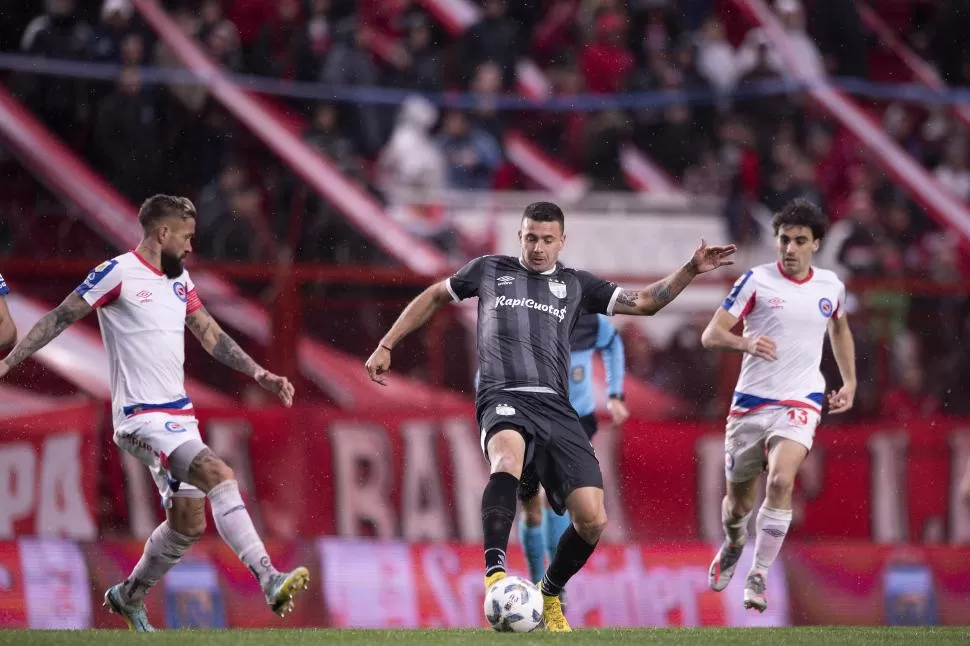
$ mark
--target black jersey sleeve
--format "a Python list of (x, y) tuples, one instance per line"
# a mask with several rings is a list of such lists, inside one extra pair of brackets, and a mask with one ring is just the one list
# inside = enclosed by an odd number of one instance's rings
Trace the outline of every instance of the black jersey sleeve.
[(615, 283), (600, 278), (589, 272), (578, 270), (574, 273), (580, 283), (582, 290), (582, 307), (586, 312), (611, 315), (620, 289)]
[(482, 278), (485, 263), (490, 256), (482, 256), (469, 262), (462, 267), (452, 276), (446, 282), (447, 288), (454, 301), (461, 301), (471, 297), (478, 296), (479, 288)]

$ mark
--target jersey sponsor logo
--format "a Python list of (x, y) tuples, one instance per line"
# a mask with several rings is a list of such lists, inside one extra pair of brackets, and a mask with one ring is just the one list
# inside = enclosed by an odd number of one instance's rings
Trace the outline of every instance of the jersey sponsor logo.
[(165, 430), (171, 433), (181, 433), (187, 430), (185, 427), (178, 423), (173, 421), (168, 421), (170, 422), (166, 422), (164, 426)]
[(497, 278), (497, 282), (498, 286), (502, 287), (510, 285), (515, 280), (515, 276), (505, 275)]
[(824, 317), (829, 318), (833, 314), (834, 308), (831, 300), (824, 297), (819, 300), (818, 304), (819, 310)]
[(148, 290), (142, 290), (137, 292), (136, 296), (138, 297), (140, 303), (144, 304), (152, 301), (152, 292)]
[(562, 282), (556, 281), (549, 281), (548, 284), (551, 293), (558, 298), (562, 299), (566, 297), (567, 291), (566, 284)]
[(512, 416), (516, 414), (516, 410), (512, 406), (503, 403), (496, 406), (495, 411), (497, 415), (504, 416)]
[(185, 284), (181, 282), (177, 281), (173, 284), (173, 291), (178, 298), (183, 302), (187, 302), (187, 292)]
[(100, 264), (92, 270), (78, 288), (75, 290), (77, 294), (82, 296), (97, 285), (108, 275), (117, 264), (117, 260), (109, 260)]
[(767, 303), (768, 306), (773, 309), (778, 309), (783, 307), (785, 303), (784, 299), (779, 297), (775, 297), (768, 300)]
[(512, 308), (519, 307), (524, 307), (547, 313), (557, 318), (560, 322), (564, 321), (566, 314), (566, 308), (556, 308), (549, 305), (540, 303), (532, 299), (527, 299), (511, 298), (504, 296), (498, 296), (495, 301), (495, 309), (502, 307), (508, 307)]

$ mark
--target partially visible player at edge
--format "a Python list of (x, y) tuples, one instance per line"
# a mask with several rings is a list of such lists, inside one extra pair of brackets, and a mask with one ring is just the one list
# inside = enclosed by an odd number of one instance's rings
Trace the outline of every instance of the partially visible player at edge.
[(519, 233), (521, 256), (488, 255), (472, 260), (451, 277), (428, 288), (406, 307), (365, 364), (371, 379), (384, 384), (394, 346), (447, 303), (478, 296), (478, 361), (482, 371), (476, 401), (482, 448), (492, 471), (482, 499), (486, 591), (506, 575), (505, 556), (516, 512), (518, 483), (525, 466), (534, 466), (550, 504), (558, 514), (568, 510), (573, 521), (565, 531), (541, 583), (545, 627), (551, 631), (570, 631), (558, 597), (566, 583), (589, 559), (606, 525), (602, 475), (591, 445), (567, 396), (571, 330), (582, 313), (653, 315), (675, 298), (697, 275), (732, 262), (726, 258), (735, 252), (734, 246), (710, 247), (702, 241), (689, 261), (668, 277), (640, 291), (626, 290), (589, 273), (564, 267), (557, 260), (565, 243), (564, 216), (559, 206), (548, 202), (536, 202), (525, 208)]
[[(597, 433), (596, 400), (592, 374), (594, 354), (599, 353), (603, 361), (607, 391), (607, 407), (614, 426), (621, 426), (630, 416), (624, 401), (625, 359), (623, 342), (618, 330), (607, 317), (601, 314), (584, 314), (578, 319), (570, 337), (569, 399), (589, 440)], [(522, 502), (523, 512), (520, 516), (519, 533), (529, 570), (531, 580), (539, 582), (543, 576), (546, 560), (550, 562), (560, 539), (570, 523), (569, 514), (558, 514), (549, 507), (541, 490), (535, 469), (525, 468), (521, 478), (518, 496)], [(565, 609), (565, 590), (561, 596)]]
[(15, 343), (17, 335), (17, 330), (8, 308), (5, 297), (9, 292), (8, 286), (2, 275), (0, 275), (0, 351), (6, 350)]
[(307, 586), (309, 575), (303, 566), (284, 574), (274, 568), (244, 504), (232, 470), (202, 442), (194, 412), (184, 386), (184, 329), (188, 327), (211, 356), (224, 364), (247, 375), (290, 407), (295, 390), (288, 380), (262, 368), (231, 339), (205, 309), (182, 262), (191, 250), (196, 224), (194, 206), (187, 198), (157, 195), (146, 200), (138, 213), (144, 236), (137, 249), (102, 263), (55, 309), (45, 315), (0, 364), (0, 377), (49, 343), (71, 324), (97, 309), (103, 341), (109, 356), (111, 370), (114, 441), (120, 448), (141, 460), (151, 471), (166, 511), (166, 520), (155, 529), (145, 545), (144, 553), (127, 580), (106, 590), (105, 607), (121, 615), (133, 631), (153, 632), (144, 609), (145, 594), (178, 562), (189, 547), (202, 536), (206, 526), (205, 504), (208, 499), (218, 532), (258, 580), (272, 611), (282, 616), (292, 608), (295, 593)]
[[(857, 385), (854, 342), (845, 312), (845, 286), (832, 271), (812, 267), (812, 259), (826, 230), (825, 217), (815, 205), (800, 199), (790, 203), (772, 219), (779, 254), (777, 262), (754, 267), (741, 276), (704, 331), (702, 341), (704, 348), (745, 353), (726, 427), (726, 466), (727, 494), (722, 503), (722, 520), (726, 537), (709, 570), (709, 587), (718, 592), (728, 587), (748, 537), (747, 527), (762, 473), (767, 465), (766, 498), (757, 515), (754, 560), (745, 582), (743, 605), (763, 612), (767, 608), (766, 589), (767, 573), (780, 551), (792, 518), (792, 492), (796, 473), (812, 447), (815, 430), (820, 421), (826, 386), (820, 367), (826, 330), (841, 374), (842, 388), (828, 393), (829, 412), (837, 415), (852, 408)], [(730, 332), (740, 318), (744, 321), (743, 337)]]

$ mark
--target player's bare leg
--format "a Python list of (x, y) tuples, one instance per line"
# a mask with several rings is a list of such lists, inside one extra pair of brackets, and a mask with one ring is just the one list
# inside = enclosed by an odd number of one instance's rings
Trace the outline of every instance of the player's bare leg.
[[(281, 573), (275, 569), (246, 509), (233, 473), (227, 464), (215, 455), (208, 447), (203, 447), (190, 462), (186, 481), (203, 491), (211, 505), (213, 518), (220, 535), (258, 580), (272, 611), (282, 617), (293, 609), (294, 598), (299, 591), (308, 588), (309, 570), (301, 566), (288, 573)], [(173, 463), (176, 456), (174, 452), (169, 461)]]
[(582, 487), (571, 492), (566, 500), (566, 506), (572, 517), (572, 522), (561, 538), (555, 554), (542, 581), (541, 588), (544, 604), (544, 620), (547, 630), (559, 632), (571, 631), (571, 629), (563, 614), (560, 598), (561, 593), (568, 580), (581, 569), (593, 552), (606, 526), (607, 521), (603, 490), (596, 487)]
[(768, 570), (777, 557), (788, 531), (792, 516), (792, 493), (797, 472), (808, 453), (808, 449), (795, 441), (783, 438), (773, 438), (769, 444), (768, 471), (765, 501), (760, 510), (756, 521), (756, 534), (754, 561), (746, 579), (744, 594), (744, 607), (756, 609), (763, 613), (767, 606), (765, 592)]
[(125, 581), (111, 587), (105, 592), (103, 605), (110, 611), (119, 614), (126, 622), (131, 630), (139, 632), (154, 632), (145, 612), (144, 601), (149, 590), (173, 567), (179, 562), (186, 551), (204, 534), (206, 523), (204, 497), (176, 497), (171, 500), (171, 507), (166, 510), (166, 520), (155, 529), (146, 543), (143, 555)]
[(525, 439), (520, 431), (510, 428), (497, 431), (490, 437), (486, 447), (490, 466), (490, 477), (483, 493), (482, 504), (482, 515), (485, 563), (485, 585), (486, 591), (495, 583), (506, 576), (506, 554), (517, 505), (517, 492), (525, 458), (526, 446)]
[(747, 527), (756, 498), (761, 476), (742, 482), (726, 481), (726, 494), (722, 501), (722, 524), (725, 534), (725, 538), (709, 568), (709, 584), (713, 591), (722, 591), (728, 586), (734, 574), (748, 536)]

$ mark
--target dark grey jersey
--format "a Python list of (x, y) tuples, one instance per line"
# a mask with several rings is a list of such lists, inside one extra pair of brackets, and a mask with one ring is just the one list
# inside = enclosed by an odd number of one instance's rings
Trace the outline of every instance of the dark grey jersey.
[(453, 299), (458, 301), (475, 296), (479, 297), (477, 333), (480, 372), (479, 397), (508, 389), (557, 393), (568, 398), (568, 372), (570, 364), (570, 333), (582, 313), (611, 313), (620, 289), (614, 283), (600, 279), (588, 272), (566, 268), (559, 264), (547, 273), (533, 272), (522, 265), (518, 258), (491, 254), (469, 262), (446, 282)]

